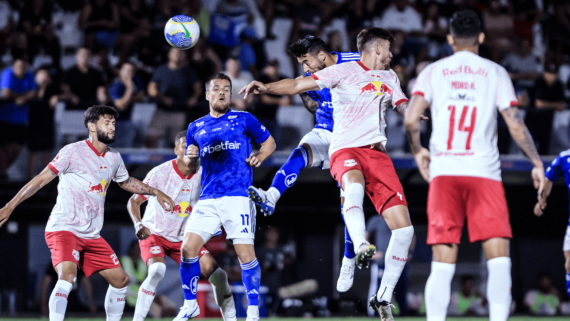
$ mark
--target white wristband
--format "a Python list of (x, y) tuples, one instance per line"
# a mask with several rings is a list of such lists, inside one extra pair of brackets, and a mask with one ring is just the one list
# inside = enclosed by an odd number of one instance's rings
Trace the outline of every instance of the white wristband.
[(144, 226), (142, 222), (141, 223), (140, 221), (135, 224), (135, 229), (138, 229), (139, 225), (143, 225)]

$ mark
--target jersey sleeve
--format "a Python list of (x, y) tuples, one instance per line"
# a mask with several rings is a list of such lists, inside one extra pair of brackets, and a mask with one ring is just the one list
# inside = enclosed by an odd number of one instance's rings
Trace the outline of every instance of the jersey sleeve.
[(423, 96), (426, 101), (427, 101), (429, 105), (432, 101), (433, 94), (432, 83), (433, 66), (428, 66), (418, 75), (416, 83), (412, 89), (412, 95), (419, 95)]
[(563, 158), (560, 154), (551, 164), (547, 169), (545, 175), (546, 173), (546, 178), (552, 182), (555, 182), (562, 177), (564, 173), (562, 168), (562, 164)]
[[(157, 189), (162, 190), (157, 184), (156, 173), (155, 169), (152, 169), (146, 176), (144, 180), (143, 179), (143, 183)], [(147, 200), (148, 199), (146, 195), (144, 195), (138, 194), (138, 196), (145, 200)]]
[(396, 78), (392, 92), (392, 102), (393, 106), (391, 107), (395, 108), (399, 105), (403, 103), (408, 102), (408, 98), (407, 97), (404, 93), (401, 87), (401, 85), (398, 77), (396, 75)]
[(73, 159), (74, 150), (71, 144), (62, 148), (53, 160), (47, 165), (54, 173), (58, 175), (67, 173), (72, 171)]
[(124, 182), (125, 181), (130, 177), (128, 172), (122, 159), (121, 157), (119, 168), (118, 166), (118, 168), (114, 175), (113, 180), (118, 183)]
[(518, 100), (516, 96), (512, 82), (509, 76), (507, 71), (502, 67), (498, 65), (498, 80), (496, 96), (496, 106), (500, 112), (501, 111), (510, 107), (518, 106)]
[(337, 64), (326, 68), (311, 75), (311, 76), (317, 83), (321, 90), (325, 88), (332, 88), (336, 86), (341, 82), (342, 78), (348, 75), (347, 73), (343, 73), (347, 64)]
[(247, 135), (256, 141), (256, 143), (260, 144), (264, 142), (269, 138), (270, 134), (266, 127), (261, 124), (254, 116), (249, 113), (245, 113), (246, 131), (246, 135)]

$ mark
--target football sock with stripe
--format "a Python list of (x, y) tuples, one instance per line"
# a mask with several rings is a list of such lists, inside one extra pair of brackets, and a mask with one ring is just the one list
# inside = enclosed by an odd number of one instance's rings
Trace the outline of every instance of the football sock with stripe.
[(106, 294), (104, 306), (106, 313), (106, 321), (120, 321), (123, 313), (126, 301), (126, 297), (128, 286), (121, 288), (116, 288), (110, 285)]
[(430, 274), (426, 283), (425, 292), (425, 300), (427, 321), (445, 321), (450, 300), (451, 294), (451, 284), (454, 274), (456, 265), (452, 264), (432, 261)]
[(413, 238), (414, 232), (413, 226), (408, 226), (406, 227), (392, 230), (392, 234), (385, 256), (385, 267), (380, 286), (377, 293), (377, 299), (380, 301), (384, 300), (390, 302), (392, 301), (392, 295), (395, 287), (398, 281), (407, 261), (411, 243)]
[(182, 287), (184, 294), (185, 301), (185, 305), (189, 305), (193, 303), (188, 301), (196, 300), (197, 290), (197, 286), (201, 271), (200, 268), (199, 257), (197, 256), (193, 258), (182, 258), (180, 268), (180, 274), (182, 283)]
[(256, 258), (248, 263), (241, 264), (242, 274), (242, 281), (246, 289), (248, 300), (248, 305), (253, 306), (259, 306), (259, 292), (260, 284), (261, 270), (258, 262)]
[(68, 297), (73, 285), (71, 283), (64, 280), (58, 280), (55, 285), (53, 290), (50, 296), (48, 304), (49, 310), (49, 321), (63, 321), (64, 319), (67, 306), (68, 302)]
[[(344, 257), (350, 259), (354, 259), (356, 255), (354, 249), (354, 245), (351, 238), (347, 228), (345, 225), (345, 246)], [(341, 212), (342, 214), (342, 209), (343, 207), (341, 204)], [(344, 213), (342, 216), (344, 221)]]
[(156, 289), (159, 283), (163, 278), (165, 274), (166, 268), (165, 263), (159, 262), (154, 262), (148, 269), (148, 274), (146, 278), (141, 285), (139, 289), (135, 307), (133, 321), (144, 321), (155, 298)]
[(490, 321), (506, 321), (510, 313), (510, 308), (512, 300), (511, 291), (512, 282), (511, 277), (511, 259), (508, 257), (497, 257), (487, 261), (488, 274), (487, 285), (487, 296), (489, 304), (489, 311)]
[(268, 199), (275, 204), (287, 189), (293, 186), (301, 170), (308, 166), (309, 159), (307, 150), (303, 146), (299, 146), (293, 150), (293, 151), (288, 159), (279, 170), (274, 177), (272, 184), (268, 192)]

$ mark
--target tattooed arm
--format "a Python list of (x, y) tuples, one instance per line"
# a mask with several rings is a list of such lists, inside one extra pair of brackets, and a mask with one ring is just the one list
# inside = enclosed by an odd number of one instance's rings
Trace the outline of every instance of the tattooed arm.
[(159, 190), (152, 187), (143, 183), (139, 180), (130, 176), (128, 179), (117, 184), (123, 189), (134, 194), (145, 195), (152, 195), (156, 196), (159, 203), (166, 211), (170, 211), (174, 209), (175, 205), (171, 198)]
[(545, 180), (544, 168), (543, 163), (538, 153), (532, 137), (521, 116), (517, 107), (510, 107), (500, 111), (509, 129), (511, 135), (517, 144), (528, 158), (533, 163), (534, 167), (531, 173), (534, 186), (538, 191), (538, 195), (539, 201), (545, 201), (545, 195), (543, 195)]
[(395, 109), (405, 120), (408, 110), (408, 102), (403, 102), (405, 103), (402, 103), (395, 108)]
[(310, 113), (315, 114), (319, 106), (318, 102), (314, 101), (307, 93), (302, 93), (298, 95), (301, 97), (301, 98), (305, 107)]
[(57, 175), (47, 166), (40, 174), (35, 177), (21, 189), (11, 201), (7, 203), (4, 207), (0, 209), (0, 227), (6, 222), (15, 208), (25, 200), (32, 196), (43, 187), (53, 180)]

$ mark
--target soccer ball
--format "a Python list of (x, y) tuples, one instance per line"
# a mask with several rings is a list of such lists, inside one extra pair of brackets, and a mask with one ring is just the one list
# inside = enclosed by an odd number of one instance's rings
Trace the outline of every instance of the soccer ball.
[(197, 42), (200, 35), (200, 31), (198, 23), (192, 18), (185, 15), (177, 15), (168, 20), (165, 26), (164, 31), (165, 39), (172, 47), (183, 50), (186, 50), (194, 46)]

